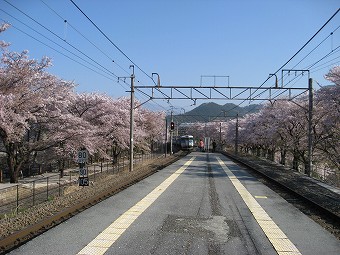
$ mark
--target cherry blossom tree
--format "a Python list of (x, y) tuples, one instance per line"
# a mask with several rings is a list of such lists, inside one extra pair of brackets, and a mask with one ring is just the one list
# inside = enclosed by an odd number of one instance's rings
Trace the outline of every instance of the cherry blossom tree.
[(339, 142), (340, 138), (340, 66), (334, 66), (325, 77), (326, 79), (331, 81), (336, 85), (332, 86), (326, 86), (317, 91), (315, 95), (315, 110), (314, 117), (315, 125), (313, 130), (315, 135), (315, 147), (318, 152), (319, 160), (328, 163), (336, 169), (340, 169), (340, 159), (339, 161), (340, 146)]
[[(299, 170), (301, 162), (306, 171), (308, 163), (308, 137), (307, 133), (308, 121), (308, 100), (307, 96), (302, 96), (294, 101), (282, 99), (266, 104), (259, 113), (248, 115), (239, 120), (239, 145), (246, 152), (251, 151), (259, 156), (268, 156), (273, 160), (276, 152), (280, 152), (280, 163), (285, 164), (287, 157), (291, 158), (293, 169)], [(340, 67), (333, 67), (325, 78), (335, 83), (335, 86), (330, 86), (324, 87), (315, 92), (314, 100), (313, 119), (312, 125), (313, 131), (313, 152), (314, 156), (313, 165), (326, 164), (334, 169), (339, 169), (339, 150), (340, 126), (339, 122), (340, 116), (340, 88), (339, 83)], [(233, 120), (228, 123), (226, 133), (226, 141), (232, 146), (235, 142), (235, 131), (236, 121)]]
[[(18, 174), (27, 164), (36, 163), (46, 163), (50, 161), (62, 162), (75, 156), (75, 152), (81, 148), (86, 148), (90, 154), (108, 158), (110, 154), (110, 147), (114, 157), (118, 156), (120, 152), (127, 149), (129, 145), (130, 109), (130, 100), (126, 98), (113, 99), (103, 94), (91, 93), (78, 94), (74, 92), (74, 84), (60, 79), (48, 73), (47, 69), (51, 64), (50, 58), (45, 57), (40, 61), (29, 59), (27, 50), (20, 53), (7, 51), (9, 45), (5, 42), (0, 42), (2, 53), (0, 65), (0, 142), (3, 146), (11, 182), (18, 182)], [(161, 137), (164, 132), (162, 122), (164, 117), (164, 113), (155, 113), (138, 107), (134, 121), (136, 148), (149, 149), (151, 144)], [(0, 33), (8, 28), (8, 24), (1, 24)], [(139, 103), (135, 102), (136, 108)]]
[(36, 157), (38, 152), (54, 146), (64, 141), (74, 134), (69, 134), (61, 129), (61, 121), (65, 125), (74, 125), (74, 119), (63, 114), (65, 108), (67, 95), (73, 91), (73, 84), (59, 79), (54, 76), (47, 73), (45, 69), (50, 66), (50, 60), (44, 57), (40, 62), (28, 59), (27, 51), (20, 53), (4, 51), (1, 59), (0, 74), (0, 92), (1, 96), (0, 115), (0, 138), (5, 148), (10, 177), (10, 182), (17, 182), (18, 174), (24, 165)]
[(332, 82), (337, 86), (340, 86), (340, 66), (335, 66), (325, 75), (325, 79), (326, 79)]
[(143, 108), (140, 108), (137, 112), (136, 122), (138, 131), (136, 135), (136, 140), (137, 144), (142, 150), (153, 151), (155, 142), (162, 141), (164, 133), (164, 128), (165, 112), (153, 112)]

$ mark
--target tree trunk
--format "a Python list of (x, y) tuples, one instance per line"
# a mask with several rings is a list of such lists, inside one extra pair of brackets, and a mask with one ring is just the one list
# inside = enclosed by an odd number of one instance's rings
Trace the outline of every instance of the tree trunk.
[(309, 168), (309, 162), (307, 161), (308, 162), (304, 161), (304, 173), (309, 176), (311, 176), (312, 173), (309, 173), (309, 170), (308, 172)]
[(281, 149), (280, 152), (281, 157), (280, 158), (280, 164), (285, 165), (286, 163), (286, 158), (287, 150), (285, 149)]
[(9, 169), (10, 184), (11, 183), (18, 183), (18, 172), (19, 172), (18, 168), (15, 167), (15, 156), (11, 153), (12, 154), (8, 154), (7, 158), (7, 162)]
[(7, 163), (9, 171), (10, 183), (18, 183), (18, 181), (19, 173), (24, 162), (27, 157), (28, 156), (24, 157), (22, 156), (17, 149), (17, 146), (13, 143), (8, 143), (4, 141), (3, 142), (4, 144), (6, 149), (7, 155)]
[(260, 147), (256, 147), (256, 156), (260, 157), (261, 155), (261, 148)]
[(268, 159), (272, 161), (275, 161), (275, 149), (268, 149)]
[(299, 158), (300, 158), (298, 154), (296, 153), (294, 153), (293, 156), (293, 169), (298, 171), (299, 169), (298, 170), (299, 164)]

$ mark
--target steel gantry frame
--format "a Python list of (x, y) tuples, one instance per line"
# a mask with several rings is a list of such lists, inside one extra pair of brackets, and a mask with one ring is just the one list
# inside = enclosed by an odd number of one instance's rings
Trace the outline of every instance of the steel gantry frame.
[(280, 96), (288, 92), (288, 98), (283, 99), (286, 100), (295, 98), (306, 92), (309, 89), (305, 87), (294, 87), (290, 88), (278, 87), (262, 87), (240, 86), (135, 86), (134, 89), (150, 99), (176, 100), (187, 99), (195, 101), (200, 100), (248, 100), (252, 101), (257, 100), (280, 100)]
[[(263, 101), (266, 100), (291, 100), (307, 92), (308, 90), (309, 100), (308, 133), (308, 168), (305, 174), (309, 175), (312, 171), (312, 129), (313, 107), (313, 91), (312, 80), (309, 76), (309, 70), (290, 70), (284, 69), (281, 74), (288, 71), (304, 72), (308, 72), (308, 87), (297, 87), (285, 88), (282, 83), (281, 87), (278, 86), (277, 78), (276, 74), (276, 80), (275, 87), (271, 87), (233, 86), (229, 86), (229, 79), (228, 82), (228, 86), (201, 86), (165, 86), (161, 85), (159, 75), (155, 73), (158, 77), (157, 84), (150, 86), (134, 86), (134, 78), (135, 80), (134, 69), (130, 77), (131, 81), (131, 90), (130, 129), (130, 171), (133, 171), (133, 130), (134, 108), (134, 96), (135, 90), (139, 92), (148, 98), (147, 102), (156, 99), (175, 100), (180, 99), (193, 100), (195, 105), (197, 100), (247, 100), (252, 101), (259, 100)], [(282, 95), (288, 91), (288, 98), (278, 98)], [(236, 154), (237, 152), (237, 141), (235, 145)], [(135, 69), (132, 64), (130, 68)], [(298, 93), (292, 93), (293, 91)], [(274, 92), (279, 92), (274, 94)]]

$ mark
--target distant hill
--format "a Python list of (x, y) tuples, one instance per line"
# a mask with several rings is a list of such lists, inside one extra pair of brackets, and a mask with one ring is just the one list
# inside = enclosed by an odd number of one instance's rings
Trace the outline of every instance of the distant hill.
[(261, 109), (262, 105), (256, 104), (250, 105), (243, 107), (238, 106), (232, 103), (228, 103), (224, 105), (220, 105), (213, 102), (204, 103), (190, 111), (180, 115), (173, 115), (175, 121), (180, 123), (191, 122), (206, 122), (220, 120), (224, 120), (236, 117), (237, 113), (238, 113), (240, 117), (244, 116), (245, 114), (257, 112)]

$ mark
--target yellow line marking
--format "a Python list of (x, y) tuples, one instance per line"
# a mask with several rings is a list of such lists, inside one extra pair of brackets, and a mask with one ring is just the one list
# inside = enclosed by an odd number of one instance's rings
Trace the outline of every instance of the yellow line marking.
[(80, 251), (77, 255), (103, 255), (136, 219), (156, 200), (176, 179), (180, 174), (184, 172), (187, 167), (194, 161), (195, 157), (193, 157), (189, 160), (181, 167), (152, 191), (148, 195), (138, 202), (118, 218), (108, 227), (103, 231), (99, 235)]
[(255, 196), (253, 197), (258, 198), (263, 199), (261, 198), (265, 199), (268, 197), (266, 196)]
[(257, 196), (253, 197), (249, 192), (219, 157), (216, 157), (220, 165), (228, 176), (230, 180), (238, 192), (239, 193), (261, 228), (271, 243), (278, 254), (289, 254), (302, 255), (296, 247), (270, 217), (256, 200), (255, 198), (267, 198), (264, 196)]

